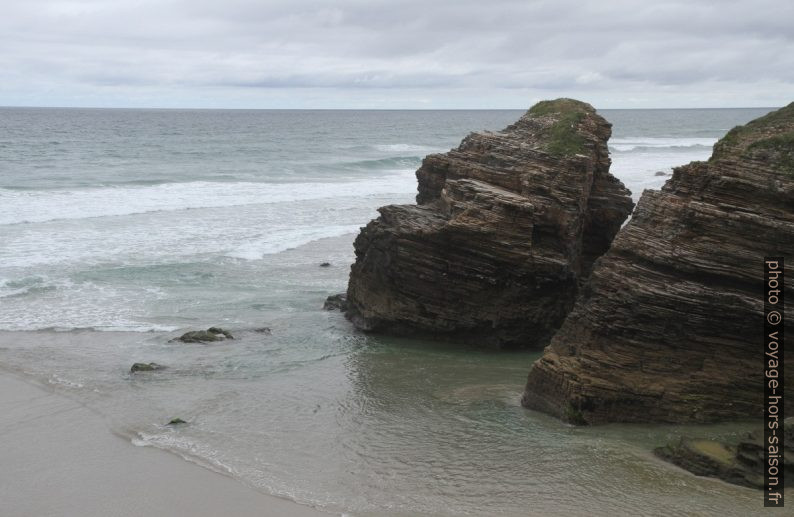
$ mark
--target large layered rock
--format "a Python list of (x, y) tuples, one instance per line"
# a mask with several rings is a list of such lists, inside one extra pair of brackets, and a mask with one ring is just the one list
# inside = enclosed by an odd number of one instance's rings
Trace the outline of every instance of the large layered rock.
[(633, 206), (628, 190), (610, 174), (607, 143), (612, 127), (587, 104), (568, 99), (537, 103), (517, 122), (502, 131), (472, 133), (455, 150), (426, 157), (418, 173), (417, 205), (386, 206), (379, 209), (381, 216), (364, 227), (355, 242), (356, 263), (352, 266), (347, 295), (347, 316), (362, 330), (403, 334), (419, 334), (499, 346), (544, 346), (572, 307), (580, 279), (588, 274), (595, 259), (604, 253)]
[[(765, 256), (794, 257), (794, 104), (730, 131), (716, 146), (711, 160), (678, 167), (661, 191), (644, 191), (630, 222), (617, 235), (608, 253), (599, 260), (577, 304), (545, 352), (531, 370), (522, 403), (576, 423), (660, 421), (665, 422), (697, 422), (739, 418), (760, 418), (763, 413), (763, 260)], [(794, 388), (794, 353), (789, 353), (788, 388)], [(786, 296), (792, 301), (792, 273), (786, 279)], [(794, 392), (787, 399), (787, 411), (793, 410)]]

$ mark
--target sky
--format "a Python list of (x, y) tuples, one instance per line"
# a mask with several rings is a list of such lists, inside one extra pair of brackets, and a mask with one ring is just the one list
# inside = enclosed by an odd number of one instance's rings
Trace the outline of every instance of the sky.
[(794, 100), (794, 3), (790, 0), (655, 1), (407, 0), (0, 0), (0, 106), (35, 106), (205, 108), (525, 109), (542, 98), (575, 97), (601, 108), (780, 107)]

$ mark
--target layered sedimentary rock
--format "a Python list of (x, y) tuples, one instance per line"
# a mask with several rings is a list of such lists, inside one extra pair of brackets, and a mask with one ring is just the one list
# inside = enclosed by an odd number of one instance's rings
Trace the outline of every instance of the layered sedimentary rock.
[[(740, 418), (760, 418), (763, 413), (763, 277), (765, 256), (794, 257), (794, 104), (732, 130), (716, 146), (709, 162), (696, 162), (677, 168), (661, 191), (644, 191), (630, 222), (617, 235), (608, 252), (599, 260), (570, 315), (529, 374), (522, 405), (557, 415), (576, 424), (621, 421), (701, 422)], [(794, 388), (794, 351), (789, 353), (788, 386)], [(784, 291), (789, 300), (794, 300), (790, 273)], [(787, 411), (793, 410), (794, 396), (787, 398)]]
[(609, 173), (610, 161), (606, 144), (612, 128), (590, 105), (569, 99), (540, 102), (504, 131), (472, 133), (448, 153), (427, 156), (416, 174), (418, 179), (417, 205), (382, 206), (379, 217), (364, 227), (355, 242), (356, 263), (352, 266), (347, 295), (347, 315), (359, 329), (406, 335), (417, 334), (501, 346), (544, 346), (573, 305), (579, 281), (588, 274), (595, 259), (604, 253), (633, 206), (628, 190)]
[[(656, 448), (654, 452), (657, 456), (697, 475), (719, 478), (727, 482), (753, 488), (763, 489), (765, 485), (764, 473), (766, 465), (765, 454), (766, 450), (763, 432), (755, 431), (748, 434), (734, 445), (707, 439), (695, 440), (682, 438), (679, 442)], [(781, 452), (782, 458), (778, 466), (784, 475), (786, 486), (794, 486), (794, 420), (789, 420), (781, 430), (785, 438)]]

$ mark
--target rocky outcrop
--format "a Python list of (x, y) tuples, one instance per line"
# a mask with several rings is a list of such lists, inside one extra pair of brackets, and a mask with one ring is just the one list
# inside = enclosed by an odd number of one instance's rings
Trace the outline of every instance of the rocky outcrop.
[[(794, 104), (732, 130), (717, 144), (709, 162), (694, 162), (676, 169), (661, 191), (644, 191), (630, 222), (618, 234), (608, 252), (598, 261), (577, 304), (530, 373), (522, 403), (576, 423), (631, 422), (701, 422), (741, 418), (760, 418), (763, 413), (762, 349), (763, 329), (763, 260), (765, 256), (794, 257)], [(787, 384), (794, 388), (794, 354), (789, 354)], [(791, 275), (787, 276), (785, 293), (793, 301)], [(787, 411), (794, 411), (794, 397), (787, 397)]]
[(234, 339), (233, 335), (226, 330), (218, 327), (211, 327), (205, 331), (190, 331), (177, 338), (172, 339), (171, 341), (179, 341), (185, 343), (197, 343), (223, 341), (227, 339)]
[[(760, 489), (764, 488), (765, 449), (762, 432), (752, 432), (734, 445), (712, 440), (695, 440), (682, 438), (679, 442), (654, 449), (657, 456), (697, 475), (718, 478), (730, 483)], [(780, 468), (784, 475), (786, 486), (794, 486), (794, 421), (790, 421), (785, 424), (784, 431), (786, 437), (782, 463)]]
[(165, 366), (152, 362), (150, 363), (134, 363), (130, 369), (130, 373), (158, 371), (159, 370), (165, 369)]
[(416, 334), (500, 346), (544, 346), (572, 307), (580, 280), (587, 276), (595, 259), (604, 253), (633, 206), (628, 190), (609, 173), (610, 160), (606, 144), (612, 128), (591, 106), (572, 99), (539, 102), (514, 124), (498, 132), (472, 133), (448, 153), (427, 156), (416, 174), (418, 179), (417, 205), (382, 206), (379, 218), (367, 224), (355, 241), (356, 263), (352, 266), (347, 295), (347, 315), (359, 329), (406, 335)]
[(324, 310), (331, 311), (338, 310), (343, 312), (348, 309), (347, 297), (346, 293), (341, 293), (337, 294), (328, 296), (324, 303), (323, 308)]

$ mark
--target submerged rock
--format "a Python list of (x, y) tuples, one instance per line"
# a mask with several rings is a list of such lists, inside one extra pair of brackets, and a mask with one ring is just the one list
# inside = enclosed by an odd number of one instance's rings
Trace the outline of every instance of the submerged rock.
[[(712, 440), (695, 440), (683, 438), (677, 443), (657, 448), (653, 451), (657, 456), (699, 476), (715, 477), (734, 484), (760, 489), (764, 488), (764, 450), (762, 433), (756, 432), (749, 434), (735, 446)], [(794, 486), (794, 444), (786, 443), (783, 455), (782, 469), (787, 486)], [(794, 434), (794, 421), (786, 424), (785, 435)]]
[(171, 420), (170, 420), (167, 425), (171, 426), (176, 425), (187, 424), (187, 422), (180, 418), (175, 418)]
[(153, 363), (134, 363), (130, 369), (130, 373), (153, 371), (165, 369), (165, 366), (160, 365), (156, 363), (152, 362)]
[(325, 310), (331, 311), (335, 310), (346, 311), (348, 307), (347, 298), (346, 293), (340, 293), (334, 295), (328, 296), (324, 303), (323, 308)]
[(272, 329), (268, 327), (260, 327), (254, 329), (253, 328), (254, 332), (262, 334), (268, 334), (268, 335), (272, 333)]
[(612, 128), (590, 105), (570, 99), (539, 102), (515, 123), (498, 132), (481, 132), (468, 135), (458, 148), (447, 153), (427, 156), (418, 172), (417, 205), (392, 205), (379, 208), (381, 216), (364, 227), (354, 243), (356, 257), (348, 284), (346, 316), (361, 330), (403, 334), (413, 334), (500, 346), (539, 347), (545, 345), (573, 305), (579, 282), (588, 275), (594, 261), (603, 253), (633, 207), (628, 190), (609, 173), (610, 161), (606, 144)]
[[(645, 190), (629, 223), (618, 234), (609, 250), (597, 263), (577, 304), (542, 356), (531, 369), (522, 402), (524, 406), (544, 411), (568, 420), (572, 414), (582, 423), (627, 422), (703, 422), (729, 419), (762, 418), (764, 409), (762, 360), (763, 276), (765, 255), (794, 257), (794, 103), (733, 130), (717, 143), (709, 162), (694, 162), (676, 169), (661, 191)], [(785, 367), (787, 386), (794, 386), (794, 363)], [(785, 295), (793, 300), (792, 275), (786, 275)], [(786, 412), (794, 411), (794, 397), (786, 397)], [(794, 354), (789, 354), (786, 363), (791, 363)]]
[(226, 339), (234, 339), (231, 333), (219, 327), (212, 327), (204, 331), (193, 331), (187, 332), (181, 336), (170, 341), (180, 341), (186, 343), (215, 342), (218, 341), (222, 341)]

